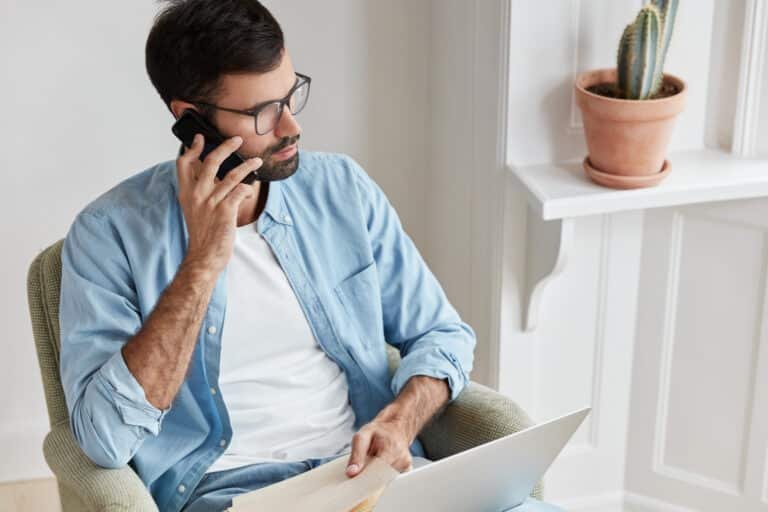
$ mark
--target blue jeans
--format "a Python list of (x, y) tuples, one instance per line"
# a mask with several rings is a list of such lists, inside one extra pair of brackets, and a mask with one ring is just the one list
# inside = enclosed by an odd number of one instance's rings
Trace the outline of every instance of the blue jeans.
[[(259, 463), (205, 474), (203, 478), (194, 490), (182, 512), (204, 512), (221, 511), (232, 506), (232, 499), (237, 495), (255, 490), (299, 474), (339, 457), (335, 456), (320, 458), (312, 458), (301, 461), (275, 462)], [(515, 512), (563, 512), (562, 510), (551, 505), (529, 498), (526, 502), (512, 509), (507, 510)], [(414, 468), (422, 464), (431, 462), (426, 459), (414, 457), (413, 464)]]

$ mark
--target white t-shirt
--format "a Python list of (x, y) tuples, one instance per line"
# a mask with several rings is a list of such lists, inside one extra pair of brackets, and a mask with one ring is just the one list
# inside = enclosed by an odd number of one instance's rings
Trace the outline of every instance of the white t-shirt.
[(227, 268), (227, 301), (222, 337), (219, 388), (229, 413), (233, 434), (231, 444), (207, 471), (212, 472), (265, 461), (287, 461), (330, 456), (348, 451), (354, 432), (355, 414), (350, 404), (346, 375), (317, 343), (290, 283), (267, 243), (258, 232), (254, 223), (237, 227), (233, 254)]

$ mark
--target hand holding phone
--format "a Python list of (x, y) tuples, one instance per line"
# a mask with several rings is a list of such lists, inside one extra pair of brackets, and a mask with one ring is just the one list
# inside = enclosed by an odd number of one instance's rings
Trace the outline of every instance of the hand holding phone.
[[(199, 133), (203, 135), (205, 144), (199, 158), (201, 162), (215, 149), (226, 140), (215, 127), (199, 113), (193, 109), (186, 109), (172, 127), (172, 132), (179, 138), (186, 148), (191, 148), (195, 134)], [(216, 175), (221, 181), (233, 169), (245, 161), (237, 152), (233, 152), (226, 157), (217, 171)], [(241, 182), (249, 184), (258, 179), (258, 170), (245, 176)]]
[(176, 169), (179, 187), (178, 198), (186, 223), (189, 238), (185, 262), (192, 262), (216, 277), (227, 264), (232, 254), (237, 223), (238, 210), (243, 201), (254, 198), (255, 188), (242, 182), (244, 177), (263, 164), (260, 158), (249, 159), (230, 170), (222, 181), (216, 182), (213, 177), (220, 171), (222, 163), (242, 145), (242, 137), (233, 137), (217, 145), (201, 162), (200, 158), (205, 146), (204, 136), (199, 134), (194, 136), (189, 148), (177, 159)]

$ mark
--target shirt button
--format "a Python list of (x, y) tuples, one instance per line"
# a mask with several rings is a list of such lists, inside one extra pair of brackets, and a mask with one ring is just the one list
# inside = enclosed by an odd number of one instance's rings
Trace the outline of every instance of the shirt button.
[(216, 389), (213, 387), (211, 387), (210, 390), (211, 394), (214, 395), (216, 394)]
[(283, 216), (283, 218), (285, 222), (290, 224), (291, 222), (291, 216), (286, 214), (286, 215)]
[(210, 326), (209, 326), (207, 330), (209, 334), (215, 334), (217, 329), (216, 330), (216, 326), (212, 325)]
[(180, 484), (178, 487), (178, 492), (180, 493), (184, 493), (186, 490), (186, 486), (184, 484)]
[(219, 443), (220, 446), (223, 447), (226, 445), (226, 441), (225, 439), (221, 439)]

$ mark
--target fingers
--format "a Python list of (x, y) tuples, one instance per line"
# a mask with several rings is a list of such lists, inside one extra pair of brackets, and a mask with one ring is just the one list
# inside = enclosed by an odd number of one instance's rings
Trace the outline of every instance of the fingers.
[(183, 154), (178, 157), (177, 162), (177, 177), (180, 187), (185, 189), (193, 184), (194, 180), (193, 173), (194, 167), (198, 161), (204, 146), (204, 137), (200, 134), (196, 134), (193, 139), (192, 147), (185, 147)]
[(215, 184), (214, 178), (224, 160), (241, 146), (243, 139), (239, 136), (235, 136), (226, 140), (207, 155), (202, 164), (202, 170), (196, 184), (200, 194), (204, 196), (209, 195)]
[(263, 163), (261, 158), (255, 157), (247, 160), (230, 171), (220, 183), (216, 184), (214, 189), (210, 196), (211, 201), (216, 204), (225, 198), (229, 192), (235, 188), (243, 179), (246, 175), (259, 168)]
[(388, 463), (391, 466), (401, 472), (412, 470), (412, 457), (407, 447), (398, 446), (397, 441), (390, 436), (384, 435), (373, 435), (369, 450), (372, 455), (377, 457)]
[(353, 477), (361, 473), (364, 469), (371, 457), (378, 457), (392, 467), (401, 472), (412, 471), (412, 457), (407, 442), (401, 434), (391, 429), (364, 426), (352, 437), (352, 448), (346, 471), (348, 477)]
[(349, 477), (354, 476), (360, 473), (364, 467), (370, 445), (371, 435), (369, 431), (361, 429), (353, 435), (352, 442), (352, 447), (349, 461), (346, 472)]

